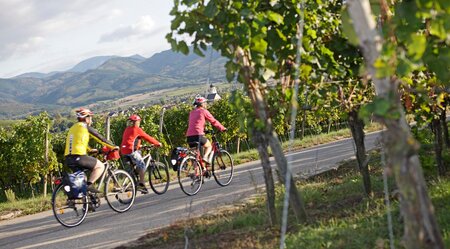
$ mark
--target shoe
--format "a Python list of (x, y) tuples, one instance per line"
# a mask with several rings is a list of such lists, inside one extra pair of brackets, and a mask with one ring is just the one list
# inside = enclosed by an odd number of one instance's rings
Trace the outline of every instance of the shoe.
[(92, 185), (90, 185), (87, 187), (87, 191), (93, 193), (99, 193), (101, 192)]
[(138, 190), (143, 194), (148, 194), (148, 191), (144, 184), (140, 183), (138, 185), (137, 191)]

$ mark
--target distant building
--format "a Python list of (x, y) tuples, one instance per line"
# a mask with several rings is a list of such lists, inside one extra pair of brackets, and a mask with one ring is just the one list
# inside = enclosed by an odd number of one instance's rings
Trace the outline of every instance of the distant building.
[(211, 83), (206, 99), (207, 97), (208, 102), (213, 102), (217, 100), (220, 100), (221, 98), (220, 96), (217, 92), (216, 86), (215, 88)]

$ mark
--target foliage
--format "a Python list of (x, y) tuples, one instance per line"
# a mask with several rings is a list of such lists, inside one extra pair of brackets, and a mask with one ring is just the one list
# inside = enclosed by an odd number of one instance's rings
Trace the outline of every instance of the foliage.
[(0, 129), (0, 170), (1, 188), (6, 189), (18, 186), (18, 183), (35, 184), (42, 180), (42, 177), (58, 170), (60, 166), (57, 161), (55, 152), (52, 149), (51, 141), (52, 135), (48, 134), (49, 145), (48, 149), (48, 162), (46, 162), (45, 155), (45, 137), (48, 129), (51, 124), (51, 120), (47, 113), (44, 112), (37, 116), (30, 116), (24, 121), (13, 125), (7, 134), (4, 129)]

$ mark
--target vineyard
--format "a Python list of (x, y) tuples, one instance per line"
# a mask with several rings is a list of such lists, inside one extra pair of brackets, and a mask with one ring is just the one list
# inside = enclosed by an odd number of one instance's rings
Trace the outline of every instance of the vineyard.
[[(269, 156), (274, 157), (280, 183), (285, 187), (286, 193), (282, 216), (281, 243), (284, 238), (288, 211), (299, 224), (307, 224), (307, 209), (289, 167), (289, 162), (282, 148), (281, 143), (329, 132), (332, 129), (349, 128), (353, 138), (358, 171), (362, 180), (364, 196), (369, 199), (374, 197), (363, 130), (368, 123), (377, 122), (384, 127), (381, 156), (385, 159), (384, 174), (395, 182), (400, 200), (400, 211), (403, 217), (404, 247), (409, 248), (444, 248), (443, 238), (427, 188), (426, 177), (448, 178), (450, 159), (450, 137), (448, 129), (450, 50), (450, 3), (446, 0), (383, 1), (353, 0), (260, 1), (178, 0), (172, 10), (171, 32), (165, 37), (174, 50), (184, 54), (195, 53), (204, 57), (209, 45), (227, 59), (225, 68), (228, 81), (242, 84), (243, 90), (231, 90), (221, 93), (222, 97), (207, 108), (228, 130), (220, 135), (221, 142), (234, 154), (253, 148), (257, 150), (264, 170), (265, 190), (269, 226), (279, 225), (280, 215), (275, 205), (276, 191)], [(10, 190), (22, 197), (46, 192), (51, 177), (61, 173), (65, 138), (64, 127), (70, 127), (72, 120), (50, 117), (46, 112), (0, 129), (0, 191)], [(110, 122), (110, 140), (119, 145), (129, 114), (136, 113), (142, 117), (142, 128), (163, 143), (163, 154), (168, 155), (173, 147), (185, 145), (185, 133), (192, 104), (174, 101), (112, 116), (100, 113), (94, 117), (94, 127), (104, 134), (108, 133), (104, 123)], [(433, 148), (433, 163), (419, 157), (421, 142)], [(180, 37), (192, 37), (189, 44)]]

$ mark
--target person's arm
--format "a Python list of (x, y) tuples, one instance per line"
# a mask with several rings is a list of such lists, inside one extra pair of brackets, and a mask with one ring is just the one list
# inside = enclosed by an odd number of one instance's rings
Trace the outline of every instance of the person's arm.
[(104, 146), (105, 146), (111, 149), (115, 149), (118, 147), (112, 143), (112, 142), (108, 140), (98, 133), (99, 132), (90, 126), (87, 127), (90, 136), (96, 140), (96, 141)]
[(151, 136), (149, 135), (144, 131), (140, 128), (138, 128), (138, 132), (140, 137), (146, 141), (156, 146), (161, 146), (161, 143), (157, 140)]
[(226, 129), (219, 121), (215, 119), (211, 113), (207, 110), (204, 110), (205, 119), (209, 122), (215, 127), (219, 130), (221, 131), (225, 131)]

